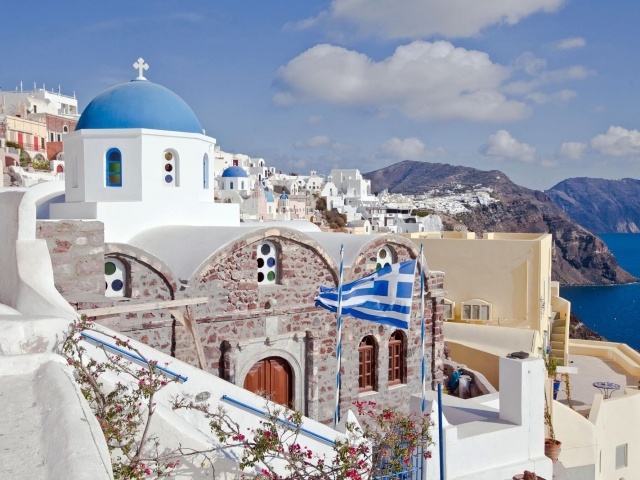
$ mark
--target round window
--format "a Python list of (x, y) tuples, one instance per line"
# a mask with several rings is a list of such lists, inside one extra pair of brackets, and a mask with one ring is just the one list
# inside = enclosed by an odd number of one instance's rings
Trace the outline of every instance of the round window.
[(170, 152), (165, 152), (165, 158), (168, 162), (169, 161), (173, 159), (173, 154)]

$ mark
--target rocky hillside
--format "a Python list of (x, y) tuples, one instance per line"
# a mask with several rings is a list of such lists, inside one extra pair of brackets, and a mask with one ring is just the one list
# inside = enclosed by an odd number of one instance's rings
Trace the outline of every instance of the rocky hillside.
[(587, 178), (571, 178), (561, 182), (545, 192), (550, 198), (576, 222), (595, 233), (640, 233), (640, 180), (628, 178), (617, 180), (611, 180)]
[(500, 202), (476, 208), (471, 212), (443, 219), (448, 229), (460, 228), (462, 224), (471, 231), (520, 232), (528, 233), (549, 232), (553, 234), (554, 248), (553, 278), (565, 285), (627, 283), (635, 280), (633, 276), (619, 267), (615, 258), (602, 241), (590, 232), (574, 222), (543, 192), (528, 189), (515, 184), (503, 173), (497, 170), (483, 171), (467, 167), (424, 162), (405, 161), (364, 175), (372, 181), (372, 191), (376, 192), (386, 188), (392, 193), (422, 194), (434, 188), (447, 189), (473, 188), (479, 185), (492, 188)]

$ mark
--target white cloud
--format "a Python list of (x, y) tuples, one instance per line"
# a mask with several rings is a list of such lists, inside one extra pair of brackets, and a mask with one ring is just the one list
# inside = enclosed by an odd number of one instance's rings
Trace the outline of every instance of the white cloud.
[(596, 151), (605, 155), (620, 156), (635, 156), (640, 154), (640, 131), (636, 130), (629, 130), (619, 126), (610, 126), (605, 134), (598, 135), (591, 139), (591, 147)]
[(311, 137), (311, 138), (305, 141), (298, 141), (293, 145), (297, 148), (317, 148), (325, 145), (329, 143), (330, 141), (329, 137), (321, 135)]
[(507, 130), (500, 130), (489, 137), (488, 144), (482, 146), (479, 150), (483, 155), (500, 159), (513, 159), (525, 162), (530, 162), (534, 160), (536, 149), (527, 144), (517, 141)]
[(393, 54), (380, 62), (376, 62), (364, 54), (328, 44), (317, 45), (304, 52), (279, 69), (278, 76), (281, 86), (288, 90), (274, 96), (275, 103), (288, 105), (295, 101), (313, 99), (338, 105), (374, 108), (380, 112), (398, 110), (407, 117), (421, 119), (462, 119), (476, 121), (507, 121), (525, 118), (530, 112), (524, 102), (509, 99), (499, 91), (501, 84), (510, 74), (510, 70), (502, 65), (492, 63), (488, 55), (483, 52), (454, 47), (451, 43), (443, 41), (433, 42), (415, 41), (410, 44), (398, 47)]
[(381, 149), (386, 154), (402, 160), (421, 160), (425, 153), (425, 144), (417, 138), (413, 137), (409, 137), (404, 139), (400, 139), (396, 137), (393, 137), (382, 144)]
[(577, 94), (574, 90), (564, 89), (557, 92), (549, 94), (538, 92), (528, 94), (525, 98), (533, 101), (538, 104), (555, 103), (566, 103), (577, 96)]
[(489, 2), (474, 0), (392, 0), (332, 0), (330, 8), (315, 17), (301, 21), (294, 27), (304, 29), (326, 21), (346, 23), (361, 35), (370, 35), (390, 39), (422, 38), (430, 36), (439, 35), (451, 38), (477, 35), (484, 28), (498, 24), (514, 25), (526, 17), (539, 12), (555, 12), (564, 4), (566, 0), (493, 0)]
[(579, 37), (572, 37), (563, 39), (555, 43), (555, 48), (560, 50), (564, 50), (580, 48), (586, 46), (586, 39)]
[(571, 81), (584, 79), (594, 74), (594, 72), (580, 65), (576, 65), (561, 69), (555, 70), (546, 70), (546, 60), (536, 57), (530, 52), (524, 52), (514, 63), (514, 70), (526, 73), (532, 79), (515, 81), (504, 86), (501, 91), (508, 94), (515, 95), (524, 95), (533, 92), (543, 86)]
[(579, 160), (582, 158), (588, 147), (586, 144), (578, 142), (564, 142), (560, 147), (557, 153), (559, 156), (573, 160)]

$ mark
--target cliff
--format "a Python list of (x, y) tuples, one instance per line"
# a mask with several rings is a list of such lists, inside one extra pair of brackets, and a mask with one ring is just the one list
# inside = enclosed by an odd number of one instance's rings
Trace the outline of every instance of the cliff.
[(628, 283), (637, 279), (618, 266), (616, 259), (601, 240), (589, 231), (577, 224), (543, 192), (528, 189), (515, 184), (503, 173), (497, 170), (483, 171), (468, 167), (422, 162), (405, 161), (363, 175), (372, 181), (372, 191), (377, 192), (387, 188), (391, 193), (422, 194), (435, 188), (442, 190), (466, 188), (470, 190), (479, 185), (493, 189), (493, 195), (500, 199), (497, 203), (476, 208), (472, 211), (452, 217), (442, 215), (447, 230), (464, 227), (471, 231), (481, 231), (539, 233), (546, 232), (552, 233), (554, 242), (553, 263), (553, 278), (565, 285), (609, 284)]
[(640, 180), (629, 178), (618, 180), (611, 180), (587, 178), (570, 178), (559, 183), (545, 192), (570, 218), (584, 227), (596, 233), (640, 233)]

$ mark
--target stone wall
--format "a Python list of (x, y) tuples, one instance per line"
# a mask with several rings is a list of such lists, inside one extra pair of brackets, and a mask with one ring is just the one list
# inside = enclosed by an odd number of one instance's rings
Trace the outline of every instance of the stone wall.
[[(286, 229), (271, 229), (247, 234), (210, 256), (184, 285), (180, 285), (164, 263), (143, 251), (127, 245), (103, 243), (101, 222), (62, 221), (38, 223), (38, 236), (47, 240), (52, 257), (56, 284), (61, 292), (78, 309), (152, 302), (190, 297), (209, 297), (208, 303), (189, 307), (197, 323), (198, 337), (203, 346), (208, 371), (241, 386), (249, 369), (258, 361), (270, 356), (282, 357), (292, 366), (296, 407), (313, 418), (328, 423), (334, 418), (337, 334), (336, 314), (313, 305), (320, 286), (336, 286), (339, 268), (322, 247), (306, 235)], [(409, 395), (421, 392), (421, 339), (420, 284), (416, 281), (410, 328), (404, 332), (405, 377), (400, 385), (388, 385), (389, 339), (395, 328), (347, 317), (343, 317), (340, 406), (344, 414), (359, 398), (407, 410)], [(195, 343), (191, 333), (165, 310), (157, 309), (138, 313), (131, 312), (97, 319), (100, 323), (193, 365), (197, 365)], [(427, 384), (429, 388), (442, 378), (442, 358), (444, 354), (442, 330), (444, 276), (440, 271), (428, 274), (424, 316), (426, 327)], [(392, 250), (395, 262), (416, 258), (418, 252), (413, 243), (399, 236), (372, 237), (345, 273), (345, 283), (374, 271), (378, 249), (386, 245)], [(374, 337), (376, 374), (374, 391), (361, 394), (358, 387), (359, 363), (358, 345), (367, 335)], [(257, 280), (257, 247), (264, 241), (270, 241), (277, 248), (279, 265), (277, 285), (260, 285)], [(119, 258), (126, 266), (126, 298), (100, 297), (104, 290), (104, 260), (109, 257)], [(92, 298), (80, 298), (88, 292), (93, 294)]]
[(104, 294), (104, 225), (98, 221), (67, 220), (59, 221), (47, 221), (39, 220), (36, 226), (36, 234), (37, 238), (46, 240), (51, 257), (56, 288), (65, 297), (76, 294), (94, 293), (99, 294)]

